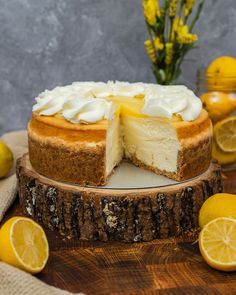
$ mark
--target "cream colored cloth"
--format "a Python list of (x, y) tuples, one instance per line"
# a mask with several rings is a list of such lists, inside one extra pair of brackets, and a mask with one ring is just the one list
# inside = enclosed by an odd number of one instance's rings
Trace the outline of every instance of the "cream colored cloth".
[(17, 182), (15, 172), (15, 168), (16, 160), (22, 155), (28, 151), (27, 139), (27, 135), (26, 131), (16, 131), (18, 132), (5, 133), (7, 134), (3, 135), (1, 139), (10, 147), (13, 152), (14, 156), (14, 165), (8, 177), (4, 179), (0, 180), (0, 222), (4, 216), (4, 215), (8, 209), (15, 199), (17, 190)]
[[(48, 285), (41, 281), (35, 277), (23, 271), (11, 266), (4, 263), (0, 262), (0, 294), (3, 295), (68, 295), (73, 293), (65, 291), (59, 289)], [(82, 295), (82, 293), (77, 293), (78, 295)]]
[[(23, 271), (2, 262), (0, 262), (0, 295), (68, 295), (73, 293), (67, 292), (48, 285), (44, 283), (35, 277)], [(14, 165), (7, 178), (0, 180), (0, 222), (8, 209), (15, 199), (17, 194), (17, 181), (15, 173), (15, 169), (16, 161), (19, 157), (28, 151), (27, 136), (27, 131), (16, 131), (18, 132), (13, 132), (3, 135), (1, 139), (10, 147), (13, 152), (14, 156)], [(76, 294), (82, 294), (81, 292)]]

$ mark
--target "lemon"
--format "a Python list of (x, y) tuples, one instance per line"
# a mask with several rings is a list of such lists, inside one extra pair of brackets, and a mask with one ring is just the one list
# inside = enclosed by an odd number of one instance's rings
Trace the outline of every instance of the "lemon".
[(221, 56), (213, 61), (208, 67), (206, 71), (207, 81), (207, 85), (208, 91), (212, 91), (217, 90), (215, 91), (235, 92), (236, 90), (236, 59), (232, 57), (228, 56)]
[(204, 93), (201, 97), (201, 99), (203, 103), (203, 107), (208, 111), (209, 115), (212, 120), (213, 124), (225, 118), (236, 109), (236, 99), (231, 95), (223, 92), (219, 92), (215, 91), (216, 92), (210, 92)]
[(220, 149), (225, 152), (236, 152), (236, 116), (231, 116), (221, 121), (216, 123), (213, 130), (214, 134), (214, 138)]
[(216, 218), (220, 217), (224, 217), (235, 218), (236, 220), (236, 195), (224, 193), (219, 193), (212, 196), (205, 201), (200, 210), (199, 217), (199, 224), (202, 229), (207, 223)]
[(230, 164), (236, 162), (236, 152), (225, 152), (221, 150), (215, 141), (213, 141), (212, 148), (212, 155), (213, 159), (217, 160), (219, 164), (223, 165)]
[(13, 217), (4, 224), (0, 230), (0, 260), (22, 269), (31, 273), (37, 273), (41, 271), (45, 266), (48, 259), (49, 253), (49, 249), (47, 239), (45, 234), (42, 228), (36, 223), (32, 220), (28, 218), (22, 217)]
[(13, 163), (13, 154), (9, 147), (2, 141), (0, 141), (0, 178), (7, 176), (12, 167)]
[(207, 264), (212, 267), (218, 270), (225, 271), (235, 271), (236, 269), (236, 220), (230, 218), (224, 217), (220, 217), (209, 222), (202, 230), (199, 236), (199, 245), (200, 251)]

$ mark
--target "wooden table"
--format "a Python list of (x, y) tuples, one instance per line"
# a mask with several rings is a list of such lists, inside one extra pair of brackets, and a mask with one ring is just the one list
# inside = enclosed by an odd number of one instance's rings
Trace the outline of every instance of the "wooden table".
[[(83, 292), (89, 295), (122, 294), (128, 295), (135, 294), (214, 294), (236, 294), (236, 273), (224, 273), (211, 269), (203, 260), (200, 254), (197, 243), (193, 243), (197, 237), (186, 237), (175, 239), (158, 240), (151, 242), (131, 244), (119, 243), (83, 242), (72, 240), (68, 241), (55, 236), (55, 233), (47, 231), (50, 248), (50, 257), (47, 266), (41, 273), (37, 275), (39, 279), (57, 287), (74, 292)], [(230, 172), (223, 175), (224, 192), (236, 193), (236, 172)], [(21, 214), (17, 201), (7, 215), (6, 219), (13, 215)]]

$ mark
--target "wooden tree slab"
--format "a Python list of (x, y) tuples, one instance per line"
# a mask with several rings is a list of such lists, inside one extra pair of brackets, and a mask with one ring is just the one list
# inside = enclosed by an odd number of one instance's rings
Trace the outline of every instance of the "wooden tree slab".
[(142, 189), (107, 189), (75, 186), (54, 181), (44, 177), (35, 172), (30, 163), (28, 155), (24, 155), (17, 163), (17, 175), (19, 182), (19, 194), (21, 207), (24, 213), (35, 219), (48, 228), (54, 230), (67, 237), (75, 237), (82, 240), (99, 240), (103, 241), (114, 240), (131, 242), (150, 241), (154, 239), (180, 235), (186, 232), (190, 232), (198, 227), (198, 213), (201, 206), (205, 199), (217, 192), (221, 191), (221, 177), (219, 165), (212, 163), (206, 172), (198, 177), (184, 183), (162, 187)]

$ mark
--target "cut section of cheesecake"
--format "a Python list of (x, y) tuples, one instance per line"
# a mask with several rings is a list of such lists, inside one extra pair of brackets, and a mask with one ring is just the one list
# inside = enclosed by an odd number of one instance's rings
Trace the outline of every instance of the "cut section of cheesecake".
[(211, 150), (212, 132), (211, 123), (206, 112), (203, 110), (198, 119), (193, 122), (173, 121), (163, 118), (140, 118), (127, 115), (122, 115), (122, 124), (124, 132), (124, 142), (125, 158), (129, 159), (133, 163), (138, 166), (179, 181), (193, 177), (200, 174), (206, 170), (210, 164), (211, 158), (210, 154)]

